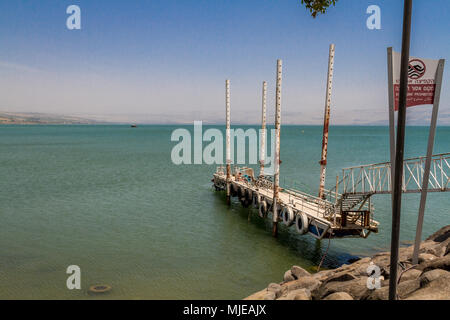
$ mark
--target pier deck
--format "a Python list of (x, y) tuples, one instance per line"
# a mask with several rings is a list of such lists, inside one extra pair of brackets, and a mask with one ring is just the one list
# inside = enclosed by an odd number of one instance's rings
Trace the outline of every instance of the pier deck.
[[(370, 204), (364, 203), (357, 209), (343, 205), (345, 201), (342, 195), (337, 195), (338, 200), (333, 202), (309, 195), (298, 190), (279, 188), (277, 208), (280, 213), (279, 220), (288, 226), (296, 225), (297, 231), (303, 234), (307, 233), (318, 239), (327, 238), (358, 237), (367, 237), (370, 232), (378, 232), (378, 222), (371, 220)], [(229, 178), (232, 190), (231, 195), (237, 197), (245, 207), (252, 205), (258, 209), (260, 216), (264, 217), (268, 213), (273, 212), (273, 184), (269, 179), (260, 177), (256, 179), (249, 173), (249, 168), (235, 168), (235, 173)], [(225, 190), (227, 181), (225, 167), (219, 167), (214, 175), (213, 180), (216, 190)], [(306, 216), (307, 226), (302, 228), (302, 221)], [(358, 198), (358, 205), (363, 200)], [(336, 200), (336, 194), (332, 195)], [(287, 211), (291, 211), (291, 217)]]

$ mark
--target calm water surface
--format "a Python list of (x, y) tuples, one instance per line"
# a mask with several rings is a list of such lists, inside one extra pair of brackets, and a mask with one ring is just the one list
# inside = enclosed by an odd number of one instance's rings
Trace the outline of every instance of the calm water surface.
[[(294, 230), (281, 227), (279, 239), (270, 237), (270, 222), (259, 219), (255, 210), (250, 212), (234, 202), (230, 209), (226, 206), (224, 194), (213, 191), (210, 180), (216, 166), (201, 165), (177, 166), (172, 164), (170, 156), (174, 142), (169, 141), (174, 126), (143, 126), (133, 129), (128, 126), (0, 126), (0, 299), (7, 299), (104, 299), (239, 299), (265, 287), (270, 282), (278, 282), (286, 269), (295, 264), (311, 269), (317, 265), (326, 249), (327, 241), (320, 243), (308, 236), (299, 237)], [(313, 194), (317, 193), (321, 144), (321, 127), (307, 126), (284, 126), (282, 130), (281, 169), (281, 183), (299, 188)], [(332, 127), (330, 131), (329, 162), (327, 173), (328, 188), (332, 186), (341, 168), (356, 165), (388, 161), (388, 129), (384, 127)], [(379, 233), (364, 239), (333, 240), (325, 264), (328, 268), (343, 263), (353, 256), (366, 255), (389, 248), (390, 226), (390, 196), (374, 196), (375, 216), (381, 224)], [(446, 224), (450, 224), (450, 198), (448, 192), (429, 195), (423, 235), (427, 235)], [(406, 195), (404, 199), (401, 238), (405, 242), (414, 240), (419, 195)], [(406, 153), (408, 157), (423, 155), (426, 149), (427, 128), (412, 127), (407, 130)], [(66, 287), (66, 267), (73, 264), (80, 266), (82, 274), (82, 290), (69, 291)], [(434, 153), (450, 152), (450, 127), (439, 127)], [(86, 292), (92, 284), (109, 284), (114, 288), (108, 295), (92, 296)]]

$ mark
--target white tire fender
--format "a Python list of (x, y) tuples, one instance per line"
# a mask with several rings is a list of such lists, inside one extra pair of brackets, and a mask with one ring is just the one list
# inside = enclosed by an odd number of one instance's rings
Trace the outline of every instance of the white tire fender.
[(307, 233), (309, 228), (309, 224), (307, 215), (303, 213), (299, 212), (296, 217), (295, 223), (296, 227), (298, 233), (303, 235)]

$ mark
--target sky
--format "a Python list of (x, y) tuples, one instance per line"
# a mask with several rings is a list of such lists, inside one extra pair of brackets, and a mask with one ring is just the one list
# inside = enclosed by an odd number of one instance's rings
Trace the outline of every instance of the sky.
[[(209, 123), (224, 123), (224, 79), (231, 80), (231, 111), (233, 123), (258, 123), (260, 119), (262, 80), (268, 81), (268, 120), (273, 122), (276, 60), (283, 59), (282, 110), (282, 124), (322, 124), (324, 111), (329, 43), (336, 45), (331, 114), (331, 124), (387, 125), (388, 114), (386, 48), (392, 46), (396, 52), (401, 50), (403, 0), (341, 0), (325, 14), (313, 19), (299, 0), (83, 0), (44, 0), (34, 1), (6, 0), (0, 2), (0, 111), (53, 113), (88, 117), (94, 119), (143, 123), (192, 123), (195, 119)], [(411, 55), (434, 59), (449, 59), (450, 0), (413, 0)], [(450, 67), (447, 62), (443, 83), (439, 119), (440, 125), (450, 125)], [(431, 114), (430, 105), (408, 108), (407, 124), (427, 125)], [(81, 30), (68, 30), (66, 8), (73, 3), (81, 8)], [(366, 26), (368, 5), (378, 5), (381, 10), (381, 30), (369, 30)]]

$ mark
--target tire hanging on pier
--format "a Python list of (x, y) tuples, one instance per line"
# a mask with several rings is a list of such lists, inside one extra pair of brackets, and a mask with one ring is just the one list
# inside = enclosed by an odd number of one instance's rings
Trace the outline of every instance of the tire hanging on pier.
[(291, 207), (286, 206), (286, 207), (283, 208), (281, 215), (282, 219), (284, 224), (289, 227), (293, 224), (295, 219), (295, 215)]
[(238, 195), (239, 200), (240, 200), (245, 197), (245, 189), (244, 191), (243, 187), (238, 187), (237, 195)]
[(232, 197), (235, 197), (237, 194), (237, 186), (235, 184), (231, 183), (230, 188), (230, 193)]
[(245, 196), (246, 200), (248, 200), (251, 204), (253, 197), (253, 191), (250, 189), (246, 189), (245, 192)]
[(265, 200), (261, 200), (259, 204), (259, 212), (258, 212), (260, 217), (263, 218), (265, 218), (267, 215), (267, 204)]
[(305, 234), (308, 232), (309, 224), (307, 215), (303, 213), (299, 212), (296, 217), (295, 223), (297, 231), (300, 234)]
[(257, 193), (255, 193), (253, 197), (253, 205), (257, 210), (259, 207), (259, 205), (261, 200), (261, 196)]

